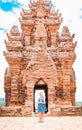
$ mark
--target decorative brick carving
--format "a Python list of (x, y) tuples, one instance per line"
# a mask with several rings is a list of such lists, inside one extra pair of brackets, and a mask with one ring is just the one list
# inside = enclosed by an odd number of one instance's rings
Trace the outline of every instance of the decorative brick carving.
[(3, 52), (10, 67), (6, 69), (4, 83), (4, 87), (6, 98), (6, 105), (9, 106), (23, 106), (25, 111), (21, 113), (23, 114), (28, 113), (28, 115), (32, 115), (33, 110), (34, 92), (34, 88), (36, 83), (43, 83), (43, 82), (47, 85), (48, 91), (48, 110), (53, 116), (55, 109), (55, 105), (75, 105), (75, 95), (76, 85), (75, 74), (72, 66), (75, 60), (76, 56), (74, 51), (77, 44), (73, 42), (74, 35), (71, 36), (68, 27), (64, 26), (61, 33), (58, 32), (59, 29), (62, 21), (61, 14), (59, 14), (58, 10), (56, 11), (51, 9), (51, 2), (44, 2), (43, 0), (39, 0), (36, 2), (34, 1), (29, 4), (29, 11), (25, 10), (22, 10), (21, 14), (21, 18), (19, 18), (20, 23), (22, 32), (20, 32), (17, 26), (13, 26), (10, 31), (10, 34), (7, 34), (8, 40), (9, 41), (5, 41), (7, 52)]

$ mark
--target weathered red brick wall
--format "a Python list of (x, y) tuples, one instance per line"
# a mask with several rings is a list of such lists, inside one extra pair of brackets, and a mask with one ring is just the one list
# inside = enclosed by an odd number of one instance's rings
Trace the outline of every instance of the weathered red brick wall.
[(60, 13), (59, 15), (58, 9), (57, 11), (51, 9), (51, 3), (49, 2), (45, 2), (42, 0), (40, 0), (36, 2), (31, 2), (29, 6), (29, 11), (24, 10), (23, 9), (21, 13), (21, 18), (19, 18), (20, 23), (22, 32), (20, 32), (17, 26), (13, 26), (10, 31), (10, 34), (7, 33), (8, 41), (5, 41), (7, 52), (3, 52), (10, 67), (6, 69), (4, 83), (4, 87), (6, 98), (6, 106), (27, 106), (27, 110), (30, 116), (31, 113), (32, 115), (33, 109), (33, 98), (35, 84), (41, 79), (47, 84), (48, 90), (48, 109), (52, 116), (55, 110), (55, 106), (60, 105), (75, 105), (75, 96), (76, 84), (74, 71), (72, 66), (75, 60), (76, 56), (74, 50), (75, 52), (76, 43), (73, 42), (74, 34), (71, 37), (68, 27), (64, 26), (62, 29), (61, 33), (59, 33), (59, 29), (62, 21), (63, 20)]

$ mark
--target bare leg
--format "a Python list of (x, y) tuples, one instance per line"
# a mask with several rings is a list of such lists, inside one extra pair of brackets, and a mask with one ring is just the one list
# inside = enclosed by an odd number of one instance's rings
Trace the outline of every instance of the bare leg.
[(42, 114), (42, 120), (43, 122), (44, 113), (43, 111)]
[(43, 117), (44, 113), (42, 112), (39, 113), (39, 119), (41, 123), (43, 121)]
[(39, 119), (41, 122), (42, 117), (41, 112), (39, 114)]
[(41, 115), (41, 120), (43, 121), (44, 112), (42, 112)]

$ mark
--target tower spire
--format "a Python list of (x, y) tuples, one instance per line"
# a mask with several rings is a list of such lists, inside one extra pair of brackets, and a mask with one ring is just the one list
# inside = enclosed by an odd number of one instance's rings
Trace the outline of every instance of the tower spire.
[(39, 1), (44, 1), (42, 0), (36, 0)]
[(43, 0), (36, 0), (39, 2), (43, 2)]

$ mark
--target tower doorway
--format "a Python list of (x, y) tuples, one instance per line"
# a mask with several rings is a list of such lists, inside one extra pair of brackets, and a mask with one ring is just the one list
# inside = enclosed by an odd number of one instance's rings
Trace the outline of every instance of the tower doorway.
[(38, 108), (38, 104), (37, 104), (39, 96), (39, 93), (42, 92), (43, 92), (43, 96), (44, 96), (47, 109), (47, 111), (45, 113), (49, 112), (48, 111), (48, 89), (46, 84), (41, 84), (43, 85), (39, 84), (41, 85), (37, 84), (36, 84), (34, 88), (34, 106), (33, 104), (34, 112), (37, 113), (38, 113), (38, 109), (36, 108)]

